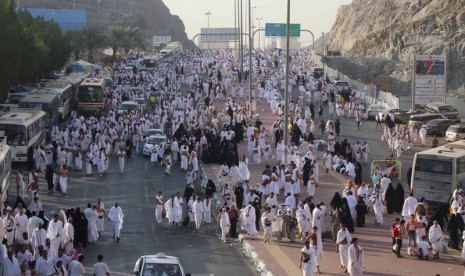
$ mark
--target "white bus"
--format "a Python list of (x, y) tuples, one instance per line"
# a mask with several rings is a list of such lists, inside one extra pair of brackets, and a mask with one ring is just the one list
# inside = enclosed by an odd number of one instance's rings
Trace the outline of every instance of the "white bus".
[(415, 197), (419, 198), (423, 197), (431, 204), (435, 205), (444, 204), (448, 205), (450, 197), (454, 190), (458, 188), (465, 190), (465, 141), (458, 141), (439, 147), (430, 149), (416, 153), (412, 168), (411, 185), (410, 189), (414, 192)]
[(14, 108), (4, 115), (0, 117), (0, 137), (7, 137), (7, 143), (10, 147), (12, 159), (13, 162), (27, 162), (27, 153), (29, 148), (45, 144), (46, 131), (45, 122), (45, 113), (40, 105), (30, 108)]
[(11, 153), (10, 148), (7, 143), (7, 138), (5, 137), (0, 137), (0, 184), (1, 202), (2, 206), (3, 204), (6, 200), (10, 186), (11, 172), (12, 167), (11, 166)]
[(55, 93), (59, 95), (59, 99), (58, 110), (60, 120), (64, 120), (70, 113), (72, 109), (77, 103), (77, 92), (82, 81), (91, 74), (85, 73), (72, 73), (68, 75), (56, 80), (49, 81), (45, 84), (45, 88), (40, 90), (47, 90), (51, 93)]

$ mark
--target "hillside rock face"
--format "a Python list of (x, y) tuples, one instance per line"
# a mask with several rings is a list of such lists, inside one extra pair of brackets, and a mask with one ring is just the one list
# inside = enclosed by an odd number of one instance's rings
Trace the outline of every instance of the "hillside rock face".
[(447, 83), (449, 92), (463, 91), (465, 82), (465, 0), (353, 0), (352, 4), (341, 6), (338, 11), (337, 18), (331, 30), (331, 39), (328, 44), (328, 50), (341, 51), (344, 57), (329, 57), (328, 65), (335, 67), (345, 74), (355, 79), (371, 78), (381, 83), (386, 83), (393, 93), (401, 95), (409, 94), (413, 63), (415, 53), (422, 54), (447, 55)]
[[(148, 42), (151, 42), (153, 35), (171, 35), (173, 40), (182, 42), (184, 48), (191, 49), (197, 48), (194, 43), (188, 39), (183, 22), (178, 16), (172, 15), (167, 7), (162, 0), (101, 0), (100, 2), (96, 0), (75, 0), (76, 4), (76, 9), (81, 9), (86, 10), (87, 14), (88, 25), (95, 25), (103, 27), (120, 24), (139, 28), (145, 36)], [(73, 9), (74, 1), (50, 0), (21, 0), (21, 8), (28, 7), (63, 9)]]

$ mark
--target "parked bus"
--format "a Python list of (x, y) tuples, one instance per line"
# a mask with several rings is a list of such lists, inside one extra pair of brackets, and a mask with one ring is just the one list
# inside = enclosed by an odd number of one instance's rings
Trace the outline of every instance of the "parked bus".
[(7, 137), (7, 143), (10, 147), (12, 162), (27, 162), (27, 153), (29, 148), (45, 144), (45, 119), (46, 115), (41, 106), (34, 106), (36, 107), (27, 108), (15, 107), (8, 113), (0, 117), (0, 137)]
[(415, 154), (414, 160), (412, 168), (411, 185), (410, 189), (414, 192), (415, 197), (419, 198), (424, 197), (432, 205), (448, 205), (450, 197), (455, 189), (461, 189), (465, 190), (465, 141), (461, 140), (456, 142), (450, 143), (443, 146), (426, 150)]
[(78, 108), (79, 112), (84, 113), (93, 113), (99, 110), (105, 110), (106, 98), (105, 100), (106, 88), (106, 84), (105, 79), (101, 78), (86, 78), (81, 84), (78, 91)]
[(46, 113), (45, 119), (45, 123), (46, 137), (48, 138), (51, 131), (52, 127), (58, 124), (58, 119), (59, 115), (58, 111), (59, 101), (59, 94), (55, 92), (51, 92), (46, 90), (38, 90), (27, 95), (19, 101), (19, 106), (24, 108), (33, 107), (40, 105), (42, 110)]
[(59, 79), (50, 81), (45, 84), (46, 89), (50, 89), (50, 93), (56, 93), (59, 95), (58, 110), (60, 120), (67, 118), (73, 108), (77, 105), (76, 97), (79, 87), (85, 78), (90, 75), (87, 73), (72, 73)]
[(1, 202), (2, 206), (3, 204), (6, 200), (8, 195), (8, 191), (10, 187), (11, 171), (12, 167), (11, 166), (11, 153), (10, 148), (7, 143), (7, 138), (5, 137), (0, 137), (0, 184)]

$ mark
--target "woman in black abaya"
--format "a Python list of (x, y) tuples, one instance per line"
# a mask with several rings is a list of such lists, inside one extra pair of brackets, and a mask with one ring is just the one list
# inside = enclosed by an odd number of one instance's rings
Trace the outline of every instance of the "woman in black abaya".
[(356, 162), (355, 167), (355, 172), (354, 183), (358, 186), (360, 186), (362, 183), (362, 166), (360, 162)]
[(388, 214), (392, 214), (395, 210), (396, 198), (396, 194), (394, 189), (392, 185), (392, 183), (391, 182), (385, 192), (385, 200)]
[(341, 223), (346, 225), (347, 230), (351, 233), (355, 232), (354, 231), (354, 226), (353, 219), (351, 215), (350, 209), (346, 198), (343, 198), (342, 201), (342, 206), (340, 214), (340, 221)]
[(365, 223), (365, 215), (367, 212), (367, 206), (365, 202), (362, 197), (359, 196), (358, 201), (356, 207), (356, 214), (357, 212), (356, 223), (357, 227), (364, 227)]
[(83, 213), (81, 212), (80, 207), (77, 207), (73, 215), (73, 224), (72, 222), (74, 229), (74, 246), (76, 247), (80, 247), (81, 251), (87, 246), (88, 226), (88, 222)]
[(397, 213), (402, 213), (403, 206), (405, 197), (405, 192), (403, 187), (401, 183), (398, 183), (395, 189), (396, 201), (395, 207), (394, 210)]
[(448, 228), (449, 233), (450, 237), (448, 245), (450, 248), (458, 250), (460, 249), (460, 236), (462, 232), (460, 229), (461, 227), (463, 231), (463, 225), (461, 225), (461, 222), (457, 218), (461, 215), (452, 214), (449, 221)]

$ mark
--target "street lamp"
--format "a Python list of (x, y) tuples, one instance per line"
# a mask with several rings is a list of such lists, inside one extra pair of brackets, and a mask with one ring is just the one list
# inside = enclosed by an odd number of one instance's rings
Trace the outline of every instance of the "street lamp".
[[(211, 15), (213, 14), (209, 11), (208, 11), (204, 14), (207, 15), (207, 33), (209, 33), (209, 19), (210, 15)], [(209, 41), (210, 43), (208, 36), (207, 37), (207, 47), (209, 50)]]
[[(262, 29), (261, 28), (261, 20), (263, 20), (263, 18), (257, 18), (255, 19), (259, 21), (258, 26), (258, 30)], [(258, 49), (259, 48), (260, 50), (261, 35), (259, 31)]]

